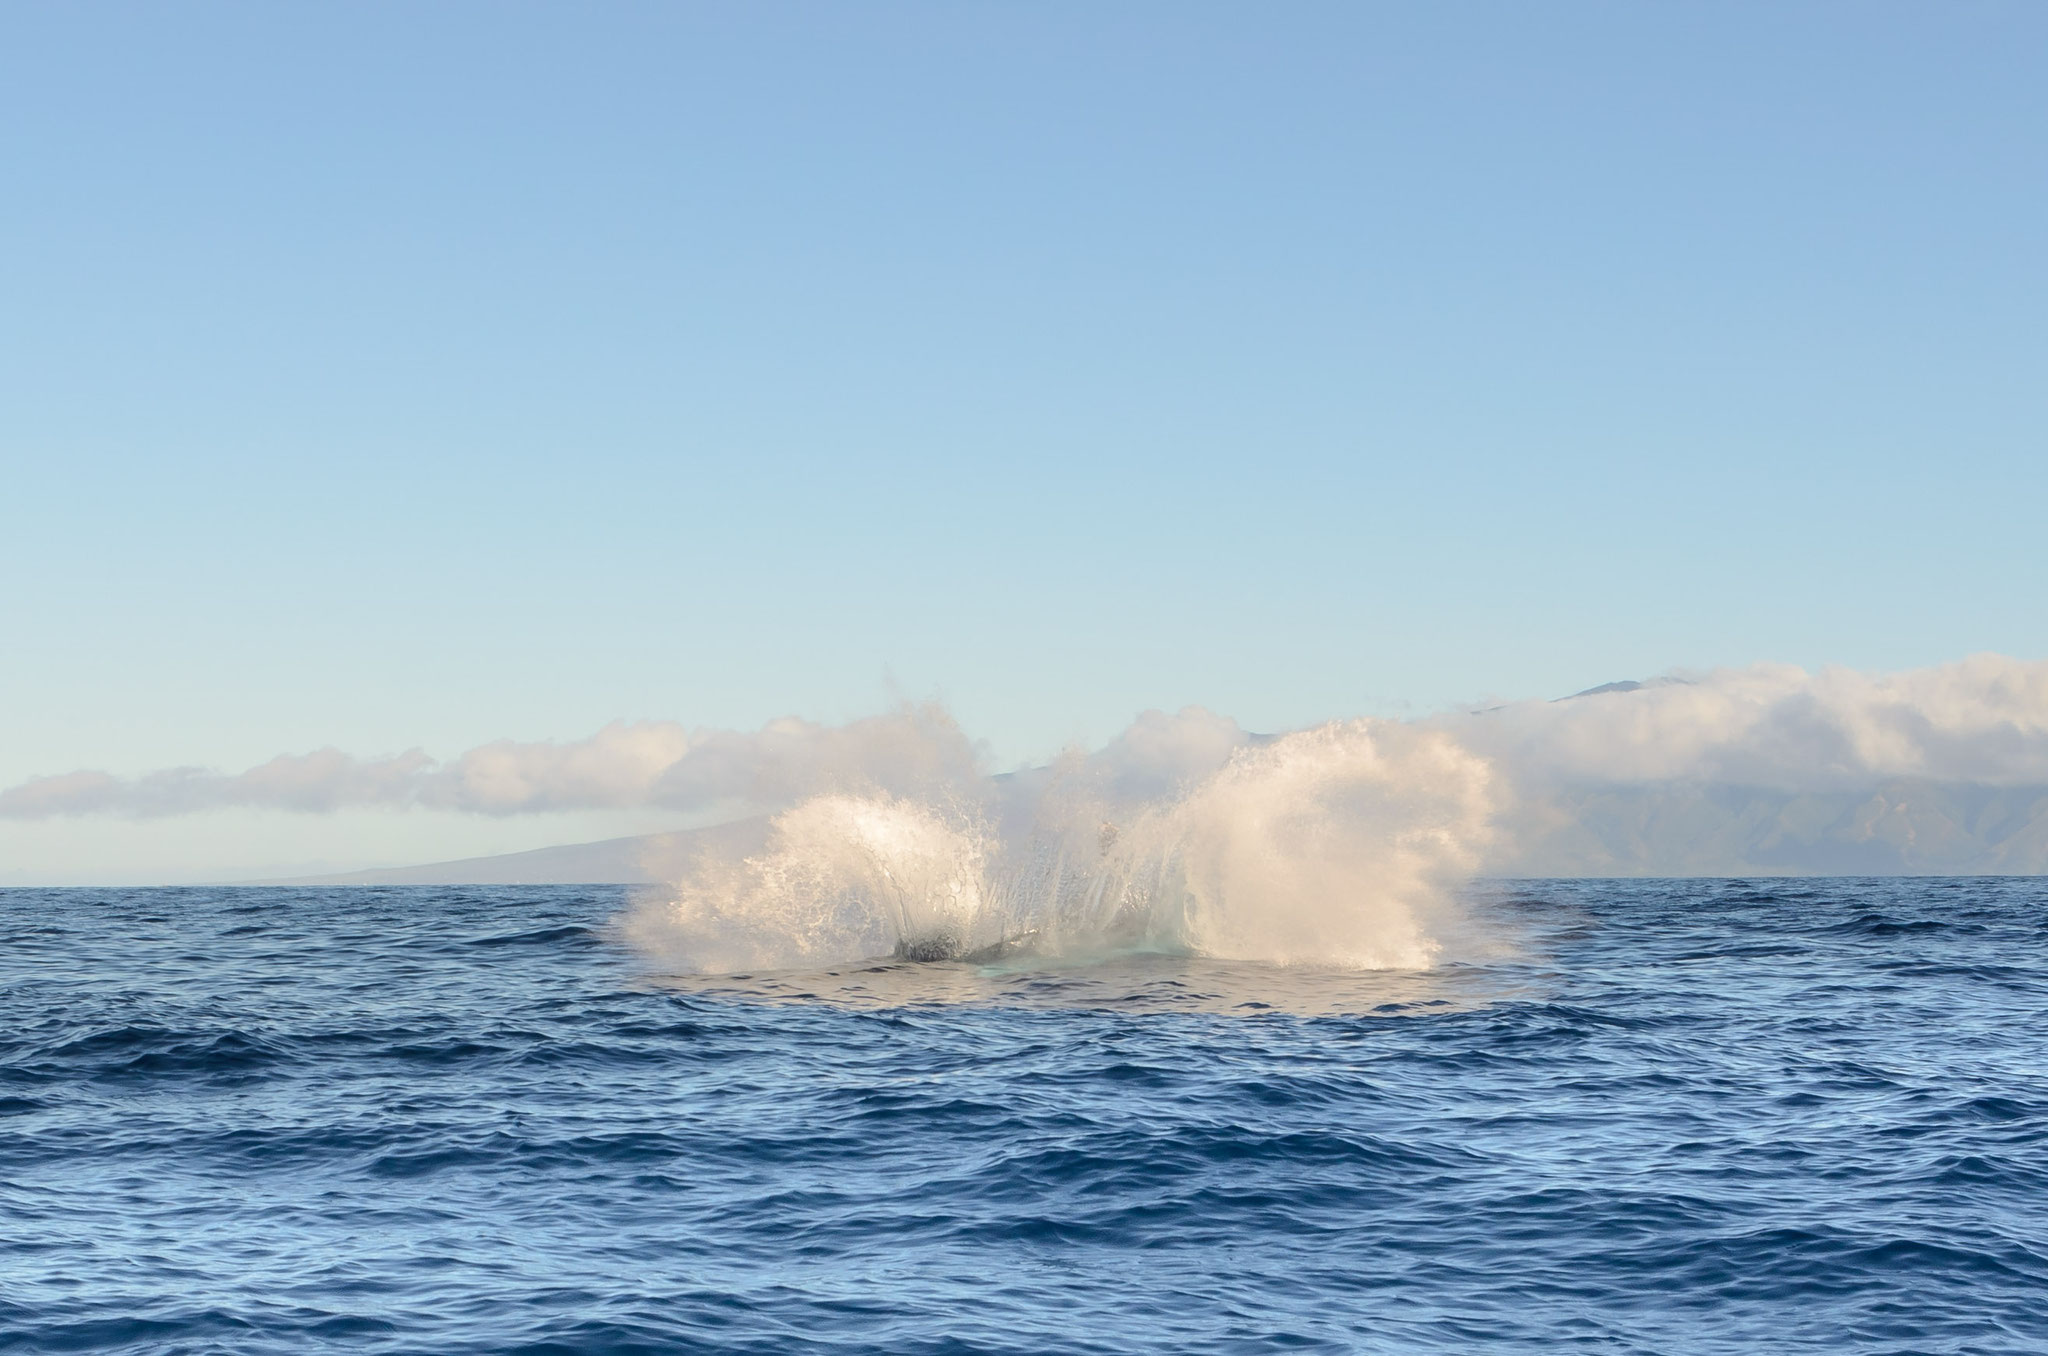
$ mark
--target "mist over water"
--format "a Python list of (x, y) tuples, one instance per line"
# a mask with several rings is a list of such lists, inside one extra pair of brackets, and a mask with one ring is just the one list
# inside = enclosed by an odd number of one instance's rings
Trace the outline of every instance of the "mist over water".
[(835, 791), (813, 796), (774, 816), (757, 851), (723, 841), (684, 866), (672, 887), (646, 895), (625, 922), (626, 932), (658, 966), (687, 974), (809, 968), (887, 955), (914, 960), (1044, 960), (1141, 952), (1346, 969), (1425, 968), (1440, 958), (1457, 888), (1472, 873), (1489, 838), (1494, 790), (1489, 766), (1443, 734), (1394, 723), (1356, 719), (1256, 741), (1210, 716), (1156, 717), (1098, 755), (1071, 755), (1049, 768), (1003, 778), (951, 779), (908, 791)]

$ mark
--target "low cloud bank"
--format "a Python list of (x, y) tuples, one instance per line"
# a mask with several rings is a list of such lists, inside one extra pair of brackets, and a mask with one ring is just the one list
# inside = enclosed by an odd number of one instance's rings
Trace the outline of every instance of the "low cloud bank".
[[(1980, 654), (1951, 664), (1887, 674), (1766, 664), (1620, 683), (1563, 700), (1518, 702), (1411, 723), (1420, 732), (1452, 740), (1493, 767), (1499, 830), (1487, 869), (1509, 874), (1655, 874), (1925, 870), (2048, 871), (2048, 664)], [(924, 704), (834, 726), (787, 718), (754, 731), (692, 730), (670, 721), (615, 722), (580, 742), (492, 742), (442, 762), (421, 751), (363, 760), (333, 749), (281, 756), (237, 774), (181, 767), (126, 779), (91, 770), (39, 777), (0, 792), (0, 819), (99, 814), (155, 817), (231, 807), (317, 812), (356, 807), (424, 807), (493, 815), (593, 809), (661, 808), (706, 817), (775, 812), (821, 794), (854, 793), (974, 801), (999, 819), (1031, 813), (1051, 788), (1120, 805), (1169, 797), (1214, 776), (1265, 739), (1210, 711), (1148, 712), (1099, 750), (1070, 752), (1047, 766), (991, 777), (985, 752), (939, 706)]]
[(1845, 790), (1897, 778), (1992, 786), (2048, 785), (2048, 665), (1986, 654), (1939, 666), (1884, 675), (1830, 667), (1813, 674), (1794, 666), (1766, 664), (1618, 685), (1557, 701), (1527, 701), (1441, 720), (1463, 742), (1523, 778), (1580, 785), (1638, 785), (1661, 782), (1716, 783), (1801, 792)]
[(358, 759), (336, 749), (282, 755), (238, 774), (182, 767), (125, 779), (92, 770), (31, 779), (0, 793), (0, 818), (23, 819), (92, 814), (156, 817), (227, 808), (322, 812), (346, 808), (429, 808), (495, 815), (598, 809), (665, 808), (692, 813), (769, 808), (848, 781), (901, 793), (978, 771), (978, 752), (943, 710), (926, 704), (833, 727), (795, 719), (777, 720), (755, 732), (690, 731), (671, 721), (614, 722), (580, 742), (493, 741), (443, 763), (416, 749), (386, 758)]
[(1528, 876), (2048, 873), (2048, 664), (1980, 654), (1954, 663), (1891, 674), (1764, 665), (1616, 684), (1558, 701), (1521, 702), (1433, 721), (1501, 771), (1505, 793), (1493, 871)]

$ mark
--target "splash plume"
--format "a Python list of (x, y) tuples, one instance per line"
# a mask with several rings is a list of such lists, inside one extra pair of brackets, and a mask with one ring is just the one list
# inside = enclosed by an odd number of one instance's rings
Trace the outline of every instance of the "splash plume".
[[(723, 972), (826, 964), (891, 953), (915, 959), (992, 958), (1017, 949), (1069, 955), (1139, 947), (1227, 958), (1368, 968), (1428, 966), (1439, 949), (1432, 927), (1483, 848), (1492, 811), (1489, 768), (1445, 736), (1390, 722), (1343, 721), (1262, 741), (1218, 739), (1215, 718), (1194, 712), (1151, 720), (1142, 754), (1127, 742), (1092, 757), (1074, 754), (1037, 776), (958, 784), (919, 797), (842, 791), (810, 798), (774, 818), (759, 852), (707, 851), (669, 889), (646, 898), (627, 923), (631, 937), (661, 962), (678, 970)], [(1162, 770), (1219, 761), (1220, 765), (1167, 782)]]

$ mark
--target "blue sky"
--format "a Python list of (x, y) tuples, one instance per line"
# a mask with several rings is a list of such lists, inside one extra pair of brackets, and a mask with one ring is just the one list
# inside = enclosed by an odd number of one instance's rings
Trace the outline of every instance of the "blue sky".
[[(789, 712), (831, 722), (936, 693), (1007, 762), (1110, 736), (1141, 708), (1206, 704), (1256, 729), (1572, 690), (1622, 676), (1761, 660), (1898, 669), (1985, 651), (2048, 657), (2048, 553), (2042, 550), (2048, 273), (2048, 11), (2034, 5), (447, 5), (13, 5), (0, 22), (0, 538), (0, 785), (77, 768), (238, 767), (331, 744), (363, 755), (583, 735), (620, 716), (746, 729)], [(0, 852), (38, 865), (130, 852), (121, 824), (45, 824), (0, 833)], [(417, 825), (352, 829), (372, 857), (430, 847)], [(489, 825), (488, 848), (571, 828)]]

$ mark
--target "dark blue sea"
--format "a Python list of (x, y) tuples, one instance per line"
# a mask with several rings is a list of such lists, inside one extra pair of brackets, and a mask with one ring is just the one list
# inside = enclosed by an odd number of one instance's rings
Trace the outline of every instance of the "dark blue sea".
[(626, 891), (606, 887), (0, 891), (0, 1351), (153, 1353), (1058, 1352), (2048, 1352), (2048, 882), (2030, 879), (1494, 882), (1470, 890), (1471, 927), (1496, 940), (1488, 956), (1418, 973), (1336, 973), (1133, 954), (1083, 964), (867, 962), (818, 975), (664, 977), (620, 938)]

